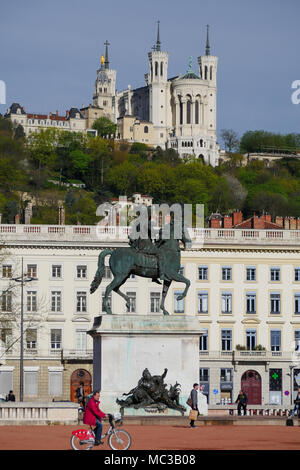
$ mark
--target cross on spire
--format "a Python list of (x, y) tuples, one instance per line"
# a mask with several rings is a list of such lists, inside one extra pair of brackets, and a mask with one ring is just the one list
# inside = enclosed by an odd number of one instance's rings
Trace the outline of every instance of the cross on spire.
[(158, 19), (157, 24), (158, 22), (157, 34), (156, 49), (158, 51), (162, 50), (161, 49), (160, 34), (160, 22)]
[(209, 35), (209, 25), (205, 26), (207, 27), (207, 31), (206, 44), (206, 55), (209, 56), (210, 54), (210, 50)]
[(108, 46), (111, 44), (106, 40), (105, 44), (104, 42), (105, 48), (105, 69), (109, 69), (109, 65), (108, 52)]

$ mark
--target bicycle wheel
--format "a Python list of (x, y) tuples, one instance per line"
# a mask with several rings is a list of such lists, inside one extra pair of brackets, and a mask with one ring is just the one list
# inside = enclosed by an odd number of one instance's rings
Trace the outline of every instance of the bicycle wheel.
[(94, 443), (94, 441), (93, 439), (87, 440), (88, 439), (83, 440), (79, 440), (81, 439), (77, 436), (76, 435), (72, 435), (71, 440), (71, 447), (75, 450), (89, 450), (93, 447)]
[(128, 450), (131, 444), (131, 439), (130, 435), (127, 431), (123, 430), (114, 430), (112, 434), (109, 437), (108, 441), (109, 445), (112, 450)]

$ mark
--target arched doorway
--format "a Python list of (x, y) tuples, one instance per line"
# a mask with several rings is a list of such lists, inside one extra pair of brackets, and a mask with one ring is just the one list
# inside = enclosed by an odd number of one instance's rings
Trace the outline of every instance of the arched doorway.
[(248, 405), (257, 405), (261, 404), (261, 376), (257, 371), (253, 370), (248, 370), (242, 375), (241, 384), (241, 389), (247, 394), (248, 400)]
[(70, 400), (76, 403), (79, 401), (76, 397), (76, 390), (79, 386), (81, 381), (84, 383), (84, 390), (85, 396), (86, 396), (91, 393), (92, 389), (91, 390), (91, 385), (92, 381), (90, 373), (84, 369), (78, 369), (73, 372), (71, 376), (70, 387)]

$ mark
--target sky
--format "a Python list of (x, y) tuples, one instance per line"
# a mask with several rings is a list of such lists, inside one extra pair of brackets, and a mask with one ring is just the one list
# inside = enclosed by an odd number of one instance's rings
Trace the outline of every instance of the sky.
[(13, 102), (19, 102), (27, 112), (46, 113), (58, 111), (63, 116), (68, 108), (86, 106), (92, 102), (96, 72), (105, 49), (104, 42), (109, 41), (110, 67), (117, 71), (117, 90), (123, 90), (129, 85), (136, 87), (145, 86), (144, 74), (148, 72), (148, 54), (156, 40), (157, 21), (160, 21), (161, 49), (169, 53), (168, 77), (172, 77), (187, 72), (189, 56), (193, 56), (193, 70), (198, 73), (197, 56), (205, 54), (206, 24), (210, 25), (211, 55), (218, 56), (217, 97), (217, 120), (218, 136), (221, 129), (233, 129), (241, 136), (245, 131), (260, 129), (278, 133), (300, 132), (300, 104), (293, 104), (291, 98), (293, 81), (300, 80), (300, 25), (300, 0), (161, 0), (116, 0), (112, 2), (100, 0), (15, 0), (1, 1), (0, 5), (0, 80), (6, 83), (6, 104), (0, 104), (0, 113), (4, 113)]

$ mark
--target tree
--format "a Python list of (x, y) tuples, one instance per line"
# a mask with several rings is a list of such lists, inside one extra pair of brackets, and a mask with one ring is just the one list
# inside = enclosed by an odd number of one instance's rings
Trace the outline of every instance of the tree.
[(110, 155), (111, 153), (108, 142), (104, 138), (98, 137), (91, 138), (88, 142), (88, 153), (90, 157), (89, 171), (86, 172), (86, 177), (85, 179), (91, 189), (96, 189), (100, 184), (103, 185), (104, 183), (104, 174), (108, 169), (110, 165), (111, 161)]
[(101, 117), (96, 119), (93, 124), (93, 129), (97, 130), (98, 136), (105, 138), (114, 138), (116, 132), (117, 126), (108, 118), (104, 116)]
[(237, 150), (239, 146), (239, 139), (238, 135), (234, 130), (230, 129), (222, 129), (220, 134), (224, 144), (226, 152), (227, 151), (230, 155), (233, 151), (233, 150)]

